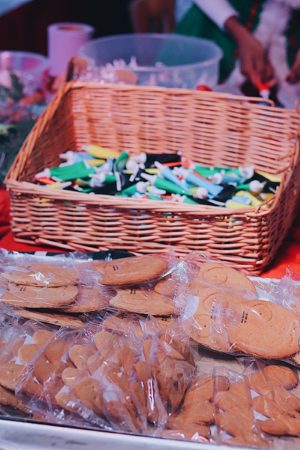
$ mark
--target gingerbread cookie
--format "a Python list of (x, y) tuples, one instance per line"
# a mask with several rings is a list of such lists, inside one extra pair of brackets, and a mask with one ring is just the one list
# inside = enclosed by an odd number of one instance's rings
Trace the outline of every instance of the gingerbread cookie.
[(183, 359), (192, 365), (196, 364), (195, 363), (194, 358), (192, 353), (191, 344), (190, 340), (187, 340), (178, 336), (176, 336), (176, 331), (174, 334), (171, 329), (165, 329), (167, 330), (162, 330), (159, 339), (163, 347), (168, 354), (170, 356), (175, 359)]
[(18, 352), (18, 358), (22, 364), (30, 362), (43, 347), (45, 347), (48, 342), (50, 342), (54, 335), (53, 333), (47, 330), (37, 330), (30, 339), (31, 343), (25, 343), (19, 347)]
[(86, 370), (87, 368), (87, 360), (93, 355), (97, 352), (97, 350), (95, 346), (91, 344), (76, 344), (71, 347), (69, 351), (69, 356), (71, 360), (76, 367), (78, 369), (82, 370)]
[(48, 341), (52, 339), (53, 337), (52, 333), (48, 334), (47, 330), (45, 334), (40, 332), (35, 333), (28, 341), (32, 343), (25, 343), (19, 348), (18, 355), (18, 360), (24, 367), (24, 372), (29, 365), (31, 372), (31, 377), (41, 383), (42, 385), (48, 381), (53, 375), (55, 371), (53, 364), (51, 364), (45, 356), (43, 352), (44, 347), (46, 346)]
[(4, 303), (23, 308), (31, 308), (35, 309), (44, 308), (60, 308), (64, 306), (69, 305), (74, 302), (78, 294), (78, 288), (75, 286), (71, 286), (52, 288), (44, 288), (29, 286), (23, 286), (10, 283), (9, 286), (9, 290), (3, 293), (0, 300)]
[(173, 315), (177, 313), (177, 311), (174, 303), (171, 299), (156, 292), (152, 291), (139, 290), (134, 288), (132, 289), (123, 289), (118, 291), (117, 295), (110, 300), (110, 306), (122, 310), (142, 314), (147, 314), (162, 316), (169, 315)]
[(172, 298), (174, 298), (175, 295), (177, 290), (178, 284), (178, 280), (176, 280), (170, 276), (164, 278), (157, 283), (154, 288), (154, 291), (165, 296)]
[(288, 435), (295, 436), (300, 435), (300, 398), (290, 391), (298, 385), (298, 377), (296, 373), (289, 368), (285, 367), (270, 365), (259, 371), (252, 373), (247, 377), (247, 381), (253, 391), (259, 394), (253, 398), (253, 406), (256, 412), (265, 417), (265, 420), (259, 420), (258, 424), (261, 430), (272, 435)]
[(213, 401), (215, 385), (217, 385), (219, 392), (229, 390), (229, 380), (225, 377), (219, 377), (216, 379), (210, 376), (205, 377), (198, 377), (192, 384), (187, 391), (184, 400), (181, 410), (176, 414), (170, 417), (168, 423), (168, 428), (181, 430), (186, 428), (195, 430), (201, 430), (201, 427), (205, 427), (214, 424), (214, 408)]
[(166, 345), (165, 341), (156, 342), (156, 340), (150, 337), (143, 342), (143, 351), (144, 359), (151, 369), (153, 375), (157, 381), (160, 396), (167, 408), (173, 412), (176, 410), (183, 399), (185, 392), (195, 371), (195, 366), (189, 363), (184, 359), (183, 355), (178, 352), (170, 345)]
[(223, 287), (227, 289), (231, 289), (234, 291), (243, 292), (252, 294), (256, 294), (256, 290), (255, 286), (249, 279), (245, 274), (228, 266), (215, 263), (211, 263), (207, 262), (207, 263), (202, 264), (199, 272), (195, 279), (193, 280), (194, 286), (199, 286), (200, 288), (203, 284), (208, 286), (215, 287)]
[(69, 344), (68, 341), (65, 341), (61, 339), (56, 338), (47, 343), (46, 347), (44, 349), (44, 353), (46, 357), (53, 365), (57, 365), (60, 364), (60, 361), (68, 359), (66, 357), (69, 348)]
[(271, 388), (278, 386), (283, 387), (288, 390), (292, 389), (296, 387), (298, 383), (298, 377), (296, 372), (287, 367), (274, 365), (270, 365), (261, 370), (255, 371), (246, 378), (250, 387), (258, 393), (262, 395), (269, 392)]
[(61, 287), (74, 285), (77, 281), (78, 277), (75, 270), (65, 268), (51, 264), (41, 263), (35, 263), (29, 265), (22, 270), (18, 269), (14, 271), (1, 273), (1, 276), (8, 281), (18, 285), (41, 287)]
[(261, 446), (265, 446), (266, 444), (257, 427), (256, 424), (250, 391), (244, 379), (236, 382), (231, 383), (228, 390), (216, 393), (214, 397), (214, 403), (216, 408), (215, 421), (220, 431), (224, 431), (230, 436), (224, 443), (237, 445)]
[(143, 336), (143, 332), (141, 327), (141, 323), (145, 323), (140, 320), (135, 320), (132, 315), (117, 315), (119, 316), (113, 315), (109, 315), (102, 323), (102, 325), (105, 330), (108, 330), (113, 332), (119, 334), (129, 335), (133, 333), (137, 335)]
[(190, 298), (183, 318), (183, 326), (187, 334), (197, 342), (206, 347), (221, 352), (230, 352), (230, 344), (227, 331), (224, 324), (224, 315), (229, 306), (231, 298), (225, 295), (219, 290), (206, 288), (202, 288), (200, 293)]
[(63, 385), (63, 387), (59, 390), (55, 396), (55, 400), (56, 404), (65, 410), (70, 412), (73, 413), (78, 414), (79, 407), (78, 402), (78, 400), (72, 389), (71, 389), (65, 385)]
[(107, 308), (109, 302), (108, 301), (107, 294), (101, 292), (100, 287), (94, 287), (80, 286), (78, 295), (76, 301), (71, 305), (62, 309), (66, 312), (71, 313), (85, 313), (101, 311)]
[(24, 318), (37, 321), (39, 322), (46, 323), (60, 327), (63, 327), (73, 329), (77, 329), (82, 328), (86, 325), (81, 320), (75, 317), (69, 316), (65, 314), (49, 314), (41, 312), (37, 312), (32, 310), (18, 309), (17, 314)]
[(157, 381), (153, 373), (148, 361), (140, 360), (134, 364), (134, 370), (136, 374), (142, 389), (145, 408), (145, 415), (148, 421), (154, 425), (157, 426), (166, 422), (168, 416), (166, 408), (161, 398)]
[(169, 408), (172, 412), (176, 411), (183, 399), (186, 391), (195, 372), (195, 367), (187, 362), (178, 354), (178, 359), (174, 359), (174, 351), (170, 357), (164, 350), (159, 348), (157, 354), (155, 373), (162, 400), (165, 401)]
[(232, 297), (227, 293), (217, 289), (202, 288), (197, 296), (191, 297), (186, 309), (183, 319), (183, 325), (188, 335), (201, 344), (213, 350), (224, 352), (241, 352), (268, 359), (278, 359), (290, 357), (298, 351), (300, 332), (300, 315), (273, 303), (260, 300), (249, 300), (236, 296)]
[(279, 359), (291, 356), (297, 352), (299, 347), (300, 327), (300, 317), (296, 313), (276, 304), (265, 301), (245, 301), (231, 306), (231, 317), (224, 321), (224, 326), (226, 327), (229, 339), (236, 351), (241, 351), (253, 355), (269, 359)]
[(76, 383), (74, 383), (74, 387), (73, 389), (76, 396), (79, 401), (85, 406), (99, 415), (103, 414), (103, 394), (100, 388), (99, 382), (95, 379), (87, 375)]
[(15, 395), (11, 392), (7, 390), (0, 386), (0, 405), (13, 407), (14, 408), (22, 412), (26, 413), (30, 412), (26, 406), (21, 400), (17, 399)]
[(102, 273), (100, 281), (103, 285), (119, 286), (136, 285), (156, 279), (168, 271), (168, 262), (162, 257), (158, 255), (146, 255), (144, 256), (120, 259), (106, 262), (103, 268), (101, 269)]
[(0, 366), (0, 385), (5, 388), (9, 390), (14, 391), (19, 388), (25, 393), (32, 396), (40, 398), (42, 395), (42, 387), (40, 383), (35, 379), (31, 375), (30, 370), (27, 374), (26, 368), (22, 365), (16, 364), (13, 362), (11, 362)]
[(266, 420), (260, 420), (259, 423), (261, 430), (267, 433), (275, 435), (281, 435), (300, 436), (300, 399), (292, 393), (281, 387), (273, 387), (268, 394), (254, 398), (253, 403), (256, 411), (267, 418)]
[(88, 375), (89, 375), (88, 371), (86, 370), (78, 370), (77, 368), (71, 367), (67, 367), (62, 373), (62, 380), (65, 385), (66, 386), (72, 389), (78, 384), (79, 380)]

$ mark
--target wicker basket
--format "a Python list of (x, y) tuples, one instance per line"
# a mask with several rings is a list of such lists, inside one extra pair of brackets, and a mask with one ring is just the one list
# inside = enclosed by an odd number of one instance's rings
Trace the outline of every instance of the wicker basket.
[[(300, 120), (298, 112), (260, 105), (259, 100), (221, 94), (159, 88), (101, 85), (93, 83), (70, 82), (63, 86), (34, 128), (24, 144), (7, 177), (6, 182), (11, 195), (12, 227), (16, 240), (22, 242), (54, 245), (61, 248), (94, 251), (101, 249), (125, 249), (139, 253), (159, 252), (172, 249), (179, 255), (192, 251), (208, 252), (214, 257), (259, 274), (274, 256), (292, 222), (298, 198), (300, 180), (299, 147), (299, 128)], [(79, 149), (92, 142), (114, 149), (126, 149), (133, 153), (146, 152), (182, 152), (188, 159), (210, 166), (228, 166), (253, 165), (258, 169), (282, 175), (282, 182), (274, 199), (256, 208), (233, 210), (223, 208), (85, 194), (49, 189), (33, 184), (34, 175), (45, 168), (59, 165), (59, 153), (69, 149)]]

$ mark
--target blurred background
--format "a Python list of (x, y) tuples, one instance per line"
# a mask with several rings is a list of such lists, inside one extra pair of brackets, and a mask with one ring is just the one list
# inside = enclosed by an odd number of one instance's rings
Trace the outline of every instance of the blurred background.
[(128, 33), (132, 31), (129, 10), (130, 0), (110, 0), (108, 1), (100, 0), (0, 0), (0, 48), (14, 50), (30, 51), (47, 54), (47, 26), (56, 22), (63, 22), (67, 21), (88, 23), (94, 26), (95, 30), (95, 37), (97, 37), (113, 34)]

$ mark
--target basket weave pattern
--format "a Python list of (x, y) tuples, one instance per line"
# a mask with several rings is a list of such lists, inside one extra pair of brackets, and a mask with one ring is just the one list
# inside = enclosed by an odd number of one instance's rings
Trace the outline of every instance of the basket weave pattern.
[[(71, 250), (125, 249), (139, 253), (158, 252), (171, 249), (181, 255), (193, 250), (209, 252), (214, 256), (255, 273), (260, 273), (273, 258), (292, 221), (300, 188), (299, 139), (300, 120), (298, 112), (260, 105), (258, 100), (221, 94), (159, 88), (101, 85), (91, 83), (70, 82), (63, 86), (36, 125), (24, 144), (5, 181), (11, 194), (12, 228), (17, 241), (52, 245)], [(154, 153), (173, 153), (179, 151), (194, 162), (210, 166), (227, 166), (252, 165), (259, 169), (282, 175), (282, 182), (274, 199), (258, 208), (234, 210), (222, 208), (106, 196), (84, 194), (68, 191), (60, 191), (33, 184), (34, 175), (46, 167), (53, 167), (59, 164), (59, 154), (69, 149), (80, 150), (82, 146), (91, 143), (119, 150), (125, 149), (134, 154), (144, 151)]]

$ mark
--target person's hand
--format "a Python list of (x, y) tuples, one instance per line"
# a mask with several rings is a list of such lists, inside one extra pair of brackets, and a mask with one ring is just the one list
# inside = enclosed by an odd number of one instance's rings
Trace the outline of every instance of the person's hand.
[(254, 86), (256, 86), (272, 79), (273, 75), (273, 69), (270, 63), (266, 52), (259, 41), (242, 25), (239, 23), (237, 18), (231, 16), (225, 23), (225, 28), (233, 37), (236, 41), (238, 46), (238, 55), (240, 60), (241, 72), (251, 81)]
[(271, 65), (268, 60), (267, 54), (258, 40), (249, 33), (245, 36), (238, 43), (238, 54), (239, 54), (241, 70), (242, 74), (249, 78), (253, 85), (256, 86), (267, 81), (271, 80), (273, 76), (273, 69)]
[(288, 73), (287, 81), (292, 84), (295, 84), (300, 81), (300, 51), (298, 51), (294, 62), (289, 74)]
[(157, 32), (171, 32), (175, 25), (175, 0), (133, 0), (130, 9), (133, 28), (135, 32), (150, 32), (148, 31)]

